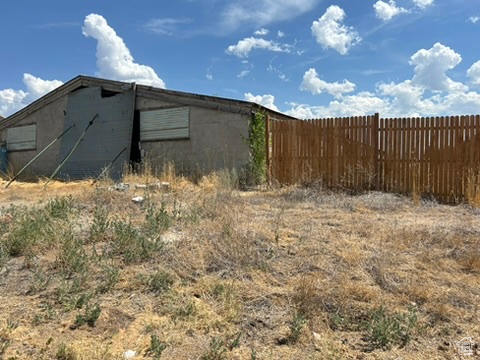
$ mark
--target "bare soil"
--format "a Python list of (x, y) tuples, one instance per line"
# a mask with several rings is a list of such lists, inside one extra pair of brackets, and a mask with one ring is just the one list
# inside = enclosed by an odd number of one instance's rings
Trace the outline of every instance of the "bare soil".
[[(241, 191), (231, 186), (230, 177), (221, 174), (202, 179), (197, 185), (181, 178), (169, 178), (169, 188), (154, 186), (161, 179), (127, 178), (130, 188), (125, 191), (112, 190), (106, 181), (93, 185), (91, 181), (51, 184), (45, 190), (44, 183), (15, 183), (5, 190), (6, 181), (0, 181), (0, 359), (122, 359), (128, 349), (135, 352), (133, 359), (153, 358), (170, 359), (458, 359), (457, 342), (468, 337), (480, 345), (480, 209), (466, 205), (448, 206), (425, 200), (416, 206), (409, 198), (380, 193), (346, 194), (315, 188), (292, 187)], [(140, 205), (131, 201), (136, 196), (145, 197)], [(145, 189), (134, 187), (138, 183), (150, 185)], [(480, 350), (474, 346), (475, 356), (480, 356)], [(95, 318), (95, 306), (101, 311)]]

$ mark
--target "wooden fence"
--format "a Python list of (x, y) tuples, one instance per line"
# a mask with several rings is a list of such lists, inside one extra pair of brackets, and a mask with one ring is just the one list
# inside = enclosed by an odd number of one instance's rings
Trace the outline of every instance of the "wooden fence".
[(352, 189), (367, 189), (408, 194), (414, 193), (429, 194), (444, 202), (456, 202), (461, 201), (474, 192), (479, 191), (480, 179), (480, 115), (472, 116), (453, 116), (439, 117), (382, 119), (377, 114), (370, 116), (308, 120), (289, 120), (267, 117), (267, 165), (270, 179), (286, 185), (303, 181), (320, 180), (327, 186), (340, 186)]

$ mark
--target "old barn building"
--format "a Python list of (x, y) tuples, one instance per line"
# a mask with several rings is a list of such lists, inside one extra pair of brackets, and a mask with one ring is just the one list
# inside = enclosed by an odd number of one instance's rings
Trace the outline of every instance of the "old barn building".
[(249, 102), (161, 89), (146, 86), (82, 76), (78, 76), (14, 114), (0, 121), (0, 143), (6, 142), (9, 167), (17, 171), (59, 136), (66, 131), (61, 138), (29, 167), (29, 173), (38, 176), (50, 176), (61, 162), (68, 157), (58, 174), (60, 178), (76, 179), (98, 175), (104, 167), (117, 158), (111, 169), (111, 175), (118, 178), (121, 174), (124, 162), (139, 162), (146, 155), (158, 169), (167, 161), (173, 161), (180, 172), (209, 171), (224, 168), (242, 168), (249, 160), (248, 133), (249, 121), (256, 112), (272, 112), (259, 105)]

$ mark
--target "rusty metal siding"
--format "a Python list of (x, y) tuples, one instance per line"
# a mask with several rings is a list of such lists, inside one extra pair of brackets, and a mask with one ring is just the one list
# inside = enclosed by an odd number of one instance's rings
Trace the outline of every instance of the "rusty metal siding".
[(154, 141), (161, 140), (184, 139), (189, 139), (189, 114), (190, 112), (188, 107), (178, 107), (176, 108), (160, 109), (144, 111), (140, 111), (140, 141)]
[(7, 130), (7, 150), (9, 151), (36, 150), (36, 124), (30, 124), (32, 125), (27, 125), (9, 128)]
[(99, 114), (83, 138), (75, 151), (60, 171), (59, 177), (66, 179), (78, 179), (92, 177), (96, 177), (122, 150), (126, 148), (109, 171), (110, 177), (117, 179), (121, 177), (124, 163), (129, 161), (131, 144), (134, 110), (135, 93), (133, 88), (128, 89), (121, 93), (102, 97), (102, 89), (98, 87), (81, 89), (69, 94), (65, 123), (65, 129), (74, 123), (75, 127), (62, 139), (60, 155), (60, 162), (66, 156), (94, 116)]

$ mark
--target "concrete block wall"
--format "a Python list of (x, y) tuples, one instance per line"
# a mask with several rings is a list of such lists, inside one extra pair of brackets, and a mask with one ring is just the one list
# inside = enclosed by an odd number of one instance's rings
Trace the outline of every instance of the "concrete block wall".
[[(248, 160), (249, 152), (247, 140), (248, 134), (248, 124), (250, 116), (212, 109), (190, 106), (190, 138), (186, 140), (175, 140), (142, 142), (141, 146), (145, 151), (147, 156), (159, 170), (165, 162), (171, 161), (175, 163), (177, 171), (188, 174), (198, 172), (207, 173), (214, 170), (219, 170), (224, 168), (241, 170)], [(137, 98), (137, 110), (155, 109), (170, 106), (183, 106), (179, 104), (167, 103), (157, 100)]]
[[(146, 142), (142, 142), (141, 146), (155, 167), (160, 171), (166, 162), (173, 161), (178, 171), (187, 174), (199, 172), (206, 173), (224, 168), (241, 170), (248, 161), (249, 151), (247, 142), (249, 115), (195, 106), (190, 106), (190, 137), (186, 140), (177, 140)], [(68, 100), (68, 94), (65, 95), (29, 114), (12, 126), (36, 124), (37, 128), (36, 150), (9, 152), (9, 162), (12, 166), (15, 173), (21, 168), (60, 134), (64, 131), (65, 116)], [(60, 149), (61, 141), (59, 141), (31, 165), (22, 178), (44, 176), (50, 176), (61, 161), (60, 156)], [(149, 110), (167, 107), (186, 106), (180, 103), (167, 102), (156, 99), (136, 97), (136, 110)], [(4, 129), (0, 133), (0, 141), (6, 139), (8, 130)]]
[[(30, 114), (12, 126), (13, 127), (32, 124), (36, 124), (36, 150), (16, 151), (9, 152), (8, 156), (9, 166), (15, 173), (19, 170), (59, 135), (64, 131), (64, 112), (67, 106), (67, 96), (64, 96), (42, 107), (36, 111)], [(35, 176), (50, 176), (53, 172), (59, 163), (60, 140), (31, 165), (25, 173), (24, 178)], [(0, 142), (7, 139), (7, 129), (0, 131)]]

